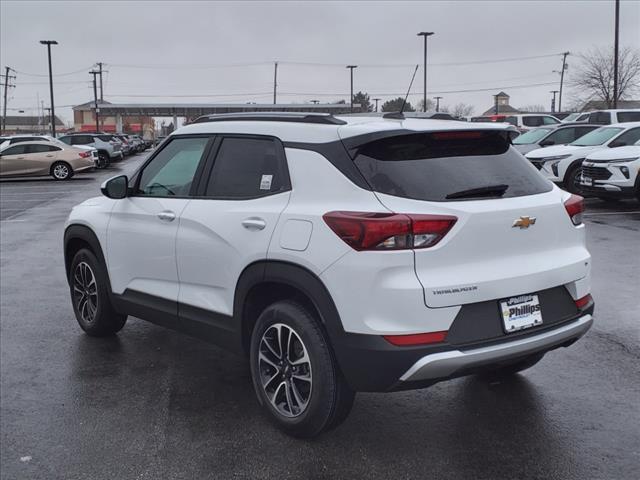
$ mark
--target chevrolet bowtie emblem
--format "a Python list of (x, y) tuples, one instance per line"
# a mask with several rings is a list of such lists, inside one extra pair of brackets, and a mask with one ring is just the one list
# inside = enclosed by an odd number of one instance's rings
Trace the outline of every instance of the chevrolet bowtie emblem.
[(518, 227), (521, 229), (526, 229), (535, 224), (536, 222), (536, 218), (534, 217), (525, 216), (521, 216), (513, 222), (512, 228)]

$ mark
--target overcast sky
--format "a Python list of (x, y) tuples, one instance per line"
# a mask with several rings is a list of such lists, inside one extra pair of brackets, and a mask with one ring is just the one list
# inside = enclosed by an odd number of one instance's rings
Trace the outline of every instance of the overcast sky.
[[(415, 34), (424, 30), (436, 32), (429, 41), (428, 96), (442, 95), (444, 106), (462, 102), (473, 104), (478, 115), (492, 105), (492, 94), (505, 89), (514, 108), (538, 103), (550, 108), (550, 91), (558, 88), (561, 52), (582, 53), (595, 46), (604, 47), (613, 45), (614, 1), (575, 1), (345, 2), (189, 2), (185, 1), (37, 2), (0, 1), (0, 67), (10, 66), (18, 72), (8, 103), (8, 113), (36, 114), (38, 99), (49, 103), (46, 50), (38, 40), (53, 39), (60, 43), (53, 47), (54, 81), (56, 112), (66, 121), (72, 120), (71, 106), (93, 99), (88, 72), (95, 62), (105, 62), (105, 100), (118, 103), (179, 102), (243, 103), (250, 101), (269, 104), (272, 100), (273, 62), (278, 60), (278, 103), (347, 100), (350, 92), (347, 64), (359, 65), (355, 72), (354, 88), (386, 100), (406, 92), (415, 63), (422, 63), (422, 41)], [(640, 46), (640, 1), (632, 0), (621, 2), (621, 45)], [(418, 72), (409, 101), (415, 105), (422, 97), (422, 70)], [(543, 58), (488, 63), (483, 61), (529, 57)], [(570, 70), (578, 60), (574, 55), (569, 57)], [(452, 92), (485, 89), (489, 91)], [(534, 83), (543, 85), (521, 88)]]

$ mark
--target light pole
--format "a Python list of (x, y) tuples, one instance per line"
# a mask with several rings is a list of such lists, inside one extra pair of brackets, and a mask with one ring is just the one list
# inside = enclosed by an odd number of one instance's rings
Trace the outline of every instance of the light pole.
[(612, 108), (617, 110), (618, 96), (618, 79), (619, 71), (618, 73), (619, 61), (619, 14), (620, 4), (619, 0), (615, 0), (615, 26), (614, 49), (614, 74), (613, 97), (613, 103)]
[(439, 111), (440, 100), (444, 97), (440, 96), (435, 96), (437, 97), (433, 97), (436, 101), (436, 112), (440, 112)]
[(353, 92), (353, 72), (356, 67), (357, 69), (357, 65), (350, 65), (346, 66), (350, 71), (350, 112), (353, 113), (353, 97), (354, 99)]
[(373, 100), (375, 101), (375, 112), (378, 112), (378, 102), (382, 99), (378, 98), (374, 98)]
[(54, 40), (41, 40), (40, 43), (47, 46), (48, 56), (49, 82), (50, 90), (50, 106), (51, 114), (50, 118), (51, 124), (51, 135), (55, 138), (56, 135), (55, 130), (55, 120), (54, 101), (53, 86), (52, 73), (51, 50), (51, 45), (56, 45), (59, 43)]
[(421, 32), (416, 35), (424, 37), (424, 54), (423, 89), (423, 111), (426, 112), (427, 110), (427, 38), (436, 32)]

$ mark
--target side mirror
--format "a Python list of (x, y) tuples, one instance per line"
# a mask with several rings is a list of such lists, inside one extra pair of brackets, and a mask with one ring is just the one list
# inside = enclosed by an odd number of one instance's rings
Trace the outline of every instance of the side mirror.
[(539, 143), (541, 144), (538, 144), (542, 147), (550, 146), (551, 145), (555, 145), (555, 142), (552, 140), (545, 140)]
[(101, 189), (102, 194), (109, 198), (114, 199), (121, 199), (127, 197), (128, 185), (128, 179), (126, 175), (122, 175), (120, 176), (114, 177), (106, 181), (102, 184)]

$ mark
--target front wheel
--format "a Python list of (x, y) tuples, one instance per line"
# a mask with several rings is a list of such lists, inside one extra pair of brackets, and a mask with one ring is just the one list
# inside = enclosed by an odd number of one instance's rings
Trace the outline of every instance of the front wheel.
[(71, 298), (75, 315), (80, 326), (88, 335), (99, 337), (113, 335), (123, 328), (128, 317), (117, 312), (111, 303), (109, 295), (107, 275), (102, 264), (89, 249), (80, 249), (72, 260), (69, 278)]
[(98, 155), (98, 160), (96, 166), (98, 169), (102, 169), (107, 168), (110, 162), (109, 156), (105, 153), (101, 152)]
[(569, 169), (565, 175), (564, 184), (565, 190), (571, 193), (576, 194), (581, 194), (581, 189), (580, 182), (582, 171), (581, 165), (577, 165), (569, 168)]
[(295, 437), (310, 438), (336, 426), (345, 419), (353, 403), (355, 394), (346, 383), (337, 366), (324, 332), (312, 313), (299, 303), (287, 300), (278, 302), (266, 308), (259, 317), (251, 335), (250, 362), (253, 385), (260, 404), (269, 419), (285, 432)]

